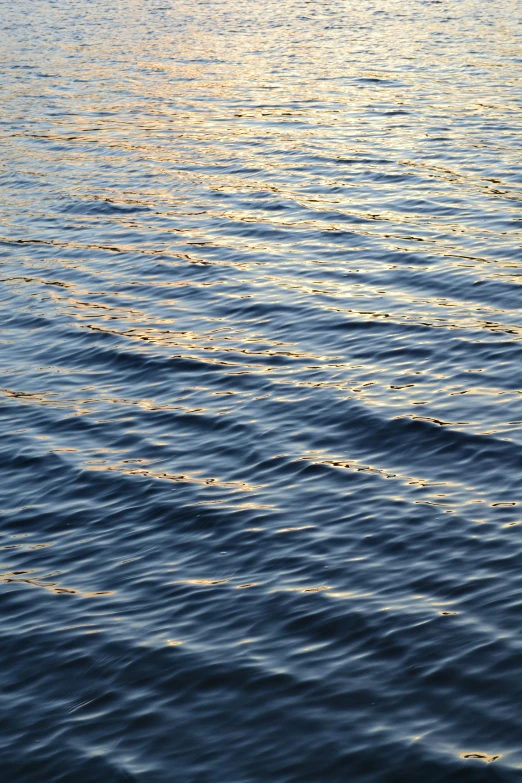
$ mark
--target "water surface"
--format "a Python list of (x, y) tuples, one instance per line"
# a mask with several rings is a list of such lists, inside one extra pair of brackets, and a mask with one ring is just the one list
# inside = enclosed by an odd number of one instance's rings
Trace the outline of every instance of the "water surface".
[(0, 529), (0, 766), (11, 783), (472, 783), (521, 780), (521, 668), (522, 269), (522, 6), (519, 0), (375, 1), (20, 0), (1, 3), (0, 227), (2, 523)]

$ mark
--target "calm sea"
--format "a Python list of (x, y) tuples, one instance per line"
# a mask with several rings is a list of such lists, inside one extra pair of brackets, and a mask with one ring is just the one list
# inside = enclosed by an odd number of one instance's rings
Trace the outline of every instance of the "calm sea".
[(0, 399), (0, 778), (7, 783), (512, 783), (522, 780), (522, 0), (5, 0), (0, 3), (0, 257), (1, 385)]

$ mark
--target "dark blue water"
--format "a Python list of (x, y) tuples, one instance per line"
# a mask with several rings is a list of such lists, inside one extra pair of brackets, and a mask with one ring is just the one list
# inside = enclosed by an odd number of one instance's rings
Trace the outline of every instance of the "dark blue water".
[(520, 781), (522, 766), (522, 312), (522, 5), (520, 0), (301, 2), (294, 0), (19, 0), (0, 4), (0, 168), (1, 338), (0, 779), (10, 783), (465, 783)]

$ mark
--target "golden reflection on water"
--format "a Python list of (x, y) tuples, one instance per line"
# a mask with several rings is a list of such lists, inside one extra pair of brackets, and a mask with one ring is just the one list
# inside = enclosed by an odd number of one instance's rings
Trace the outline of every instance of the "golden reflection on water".
[(493, 755), (480, 752), (462, 752), (459, 756), (463, 759), (474, 759), (482, 761), (486, 763), (490, 763), (502, 758), (502, 754)]
[(50, 582), (49, 579), (57, 575), (55, 574), (48, 574), (37, 577), (30, 577), (25, 575), (35, 573), (34, 569), (29, 570), (0, 573), (0, 580), (5, 584), (15, 583), (16, 584), (25, 584), (36, 587), (40, 587), (52, 593), (60, 595), (66, 594), (73, 595), (77, 595), (83, 598), (93, 598), (114, 595), (114, 591), (85, 591), (75, 588), (65, 587), (61, 586), (59, 582)]
[(184, 584), (200, 586), (212, 586), (224, 584), (230, 581), (230, 578), (218, 579), (213, 579), (204, 578), (200, 579), (182, 579), (170, 582), (167, 584)]

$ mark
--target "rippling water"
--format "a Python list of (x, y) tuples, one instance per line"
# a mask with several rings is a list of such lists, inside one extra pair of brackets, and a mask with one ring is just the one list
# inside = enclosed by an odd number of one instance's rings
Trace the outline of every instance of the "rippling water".
[(407, 1), (183, 0), (20, 0), (1, 4), (1, 185), (0, 228), (2, 328), (0, 640), (0, 767), (8, 783), (385, 783), (519, 781), (522, 767), (521, 504), (522, 3), (518, 0)]

